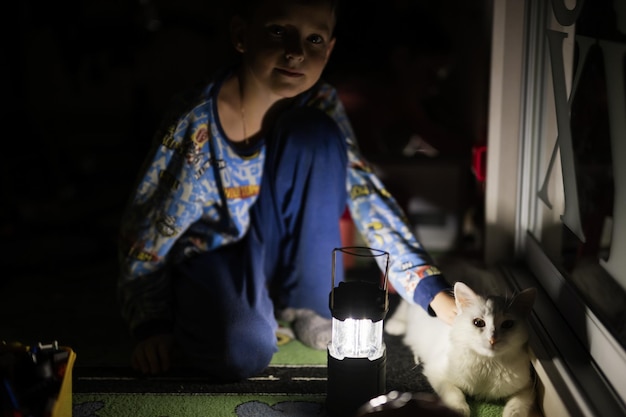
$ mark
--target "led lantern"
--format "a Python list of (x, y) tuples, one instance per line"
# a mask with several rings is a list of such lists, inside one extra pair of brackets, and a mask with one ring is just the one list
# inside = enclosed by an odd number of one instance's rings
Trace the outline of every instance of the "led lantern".
[[(332, 338), (328, 348), (328, 380), (326, 405), (329, 414), (334, 417), (352, 417), (360, 407), (371, 399), (384, 393), (386, 374), (386, 349), (383, 340), (383, 322), (388, 310), (388, 299), (387, 278), (389, 254), (381, 250), (359, 247), (347, 247), (333, 250), (332, 267), (332, 286), (329, 298), (329, 304), (332, 316)], [(362, 280), (347, 280), (335, 286), (336, 255), (338, 251), (348, 255), (374, 258), (382, 256), (386, 256), (384, 277), (381, 283)]]

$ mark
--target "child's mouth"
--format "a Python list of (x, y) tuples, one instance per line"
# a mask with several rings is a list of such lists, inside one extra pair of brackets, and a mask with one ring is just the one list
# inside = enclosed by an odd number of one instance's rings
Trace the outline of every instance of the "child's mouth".
[(304, 75), (303, 73), (296, 72), (285, 69), (280, 68), (276, 68), (276, 71), (283, 75), (294, 78), (300, 77)]

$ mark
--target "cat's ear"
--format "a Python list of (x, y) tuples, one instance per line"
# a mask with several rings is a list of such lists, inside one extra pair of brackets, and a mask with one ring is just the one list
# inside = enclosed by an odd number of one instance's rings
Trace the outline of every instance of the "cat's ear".
[(478, 297), (474, 291), (467, 285), (461, 282), (456, 282), (454, 286), (454, 292), (455, 300), (457, 307), (458, 313), (462, 313), (463, 309), (468, 307), (474, 303)]
[(529, 315), (533, 307), (537, 292), (535, 288), (528, 288), (517, 294), (514, 298), (511, 305), (516, 311), (525, 316)]

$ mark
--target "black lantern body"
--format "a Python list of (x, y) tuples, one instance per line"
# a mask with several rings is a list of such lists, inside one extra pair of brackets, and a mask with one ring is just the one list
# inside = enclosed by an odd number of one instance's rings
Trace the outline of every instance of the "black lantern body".
[[(386, 272), (382, 289), (378, 283), (363, 281), (341, 282), (335, 289), (334, 282), (334, 256), (333, 258), (333, 283), (330, 295), (330, 307), (332, 315), (332, 340), (328, 348), (328, 373), (327, 408), (330, 415), (334, 417), (350, 417), (364, 404), (371, 399), (384, 393), (386, 389), (386, 348), (382, 340), (383, 330), (383, 322), (388, 310), (388, 298)], [(343, 251), (357, 248), (343, 248)], [(388, 253), (380, 251), (380, 255)], [(368, 248), (358, 248), (374, 251)]]

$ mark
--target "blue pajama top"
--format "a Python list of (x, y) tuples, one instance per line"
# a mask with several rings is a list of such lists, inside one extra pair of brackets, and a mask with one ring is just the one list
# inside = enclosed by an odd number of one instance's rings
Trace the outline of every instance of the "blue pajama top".
[[(123, 219), (120, 237), (120, 255), (121, 273), (118, 286), (122, 313), (132, 329), (152, 321), (171, 321), (168, 265), (200, 252), (205, 252), (242, 239), (250, 224), (249, 209), (258, 197), (265, 157), (265, 147), (262, 142), (244, 155), (233, 147), (223, 133), (217, 114), (217, 93), (225, 77), (221, 77), (207, 86), (190, 100), (186, 101), (176, 117), (155, 136), (156, 140)], [(321, 81), (308, 91), (295, 98), (294, 106), (309, 106), (323, 110), (336, 121), (344, 135), (348, 146), (347, 205), (354, 223), (369, 247), (386, 251), (390, 254), (388, 280), (404, 299), (418, 304), (427, 310), (432, 298), (439, 292), (450, 287), (412, 232), (404, 215), (396, 202), (360, 155), (350, 123), (334, 88)], [(385, 268), (383, 257), (377, 257), (381, 270)]]

